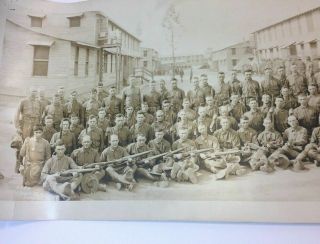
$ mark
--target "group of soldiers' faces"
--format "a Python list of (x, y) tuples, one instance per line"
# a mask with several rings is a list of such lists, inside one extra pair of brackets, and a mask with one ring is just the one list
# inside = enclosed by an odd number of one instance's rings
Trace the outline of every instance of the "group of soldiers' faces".
[(115, 148), (116, 147), (118, 146), (119, 140), (118, 136), (114, 134), (110, 136), (110, 143), (111, 147)]
[(82, 141), (82, 145), (84, 149), (88, 149), (90, 148), (92, 143), (91, 138), (90, 136), (85, 135), (84, 137), (83, 135)]
[(250, 71), (245, 71), (244, 74), (245, 81), (248, 81), (252, 79), (252, 72)]
[(225, 74), (223, 73), (219, 73), (218, 75), (218, 79), (220, 83), (223, 82), (224, 82), (225, 76)]
[(159, 110), (156, 112), (156, 121), (159, 122), (163, 122), (164, 120), (164, 115), (163, 111)]
[(136, 118), (137, 124), (141, 125), (141, 123), (142, 125), (145, 119), (145, 117), (143, 113), (138, 113), (136, 116)]

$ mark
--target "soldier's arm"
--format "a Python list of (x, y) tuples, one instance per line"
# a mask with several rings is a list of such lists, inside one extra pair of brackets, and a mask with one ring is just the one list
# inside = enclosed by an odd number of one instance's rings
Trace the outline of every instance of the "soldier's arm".
[(101, 162), (100, 158), (101, 160), (99, 153), (96, 151), (95, 150), (94, 161), (93, 163), (96, 163)]
[(57, 138), (56, 138), (58, 134), (56, 132), (52, 137), (50, 141), (50, 144), (51, 148), (54, 148), (56, 143)]
[(82, 167), (80, 166), (78, 166), (72, 158), (68, 157), (69, 164), (69, 168), (72, 169), (78, 169)]
[(233, 138), (232, 142), (233, 148), (240, 149), (241, 147), (241, 141), (239, 136), (237, 135)]
[(45, 163), (43, 168), (41, 172), (41, 177), (40, 175), (41, 182), (44, 182), (49, 174), (50, 172), (52, 162), (52, 158), (51, 158), (49, 159), (45, 162)]
[(20, 151), (20, 156), (25, 157), (26, 155), (27, 146), (29, 139), (30, 138), (26, 138), (26, 139), (23, 144)]
[(74, 135), (72, 135), (72, 150), (75, 150), (77, 147), (77, 143), (76, 139)]
[(101, 129), (100, 138), (100, 151), (103, 151), (105, 146), (104, 143), (104, 134), (102, 130)]
[(308, 137), (307, 130), (304, 128), (301, 132), (301, 136), (298, 136), (302, 138), (301, 139), (296, 141), (294, 144), (294, 145), (299, 146), (303, 146), (307, 144), (308, 142)]
[(51, 156), (51, 148), (49, 142), (46, 141), (45, 152), (46, 156), (45, 154), (45, 160), (48, 160)]

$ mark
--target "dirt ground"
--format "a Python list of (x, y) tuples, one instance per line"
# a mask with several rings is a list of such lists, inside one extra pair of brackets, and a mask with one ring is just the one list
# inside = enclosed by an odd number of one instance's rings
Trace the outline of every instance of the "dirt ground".
[[(214, 175), (204, 171), (199, 171), (199, 183), (194, 185), (190, 183), (182, 183), (170, 182), (169, 188), (161, 188), (156, 186), (151, 182), (140, 180), (132, 192), (124, 191), (118, 191), (113, 183), (107, 184), (107, 192), (99, 192), (91, 195), (85, 194), (81, 194), (81, 200), (190, 200), (197, 201), (195, 200), (252, 201), (320, 201), (320, 169), (312, 165), (308, 165), (309, 170), (298, 173), (288, 170), (283, 170), (279, 169), (275, 172), (268, 175), (262, 172), (251, 172), (241, 177), (232, 177), (227, 180), (221, 181), (217, 181)], [(12, 121), (17, 104), (10, 103), (5, 105), (0, 105), (0, 126), (1, 130), (0, 145), (0, 171), (5, 175), (5, 179), (0, 181), (0, 200), (56, 200), (55, 196), (43, 190), (40, 186), (31, 188), (22, 186), (22, 176), (14, 173), (15, 155), (15, 151), (9, 147), (11, 138), (15, 131)]]

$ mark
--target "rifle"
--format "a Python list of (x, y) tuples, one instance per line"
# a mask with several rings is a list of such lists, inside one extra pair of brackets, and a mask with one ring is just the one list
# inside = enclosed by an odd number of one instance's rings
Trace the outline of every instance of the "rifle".
[(106, 162), (104, 162), (92, 163), (84, 166), (84, 168), (91, 168), (97, 166), (106, 167), (104, 166), (113, 165), (117, 166), (121, 165), (126, 164), (126, 160), (127, 161), (134, 158), (148, 154), (155, 150), (150, 150), (143, 152), (132, 155), (126, 156), (119, 159), (114, 160)]
[(60, 174), (60, 176), (68, 176), (69, 174), (76, 173), (89, 173), (99, 170), (98, 168), (92, 168), (84, 169), (86, 168), (82, 168), (78, 169), (71, 169), (63, 171)]
[(216, 152), (208, 156), (208, 159), (212, 158), (216, 158), (216, 157), (228, 155), (233, 154), (237, 154), (243, 152), (240, 150), (236, 149), (233, 149), (229, 150), (220, 152)]
[(161, 157), (165, 158), (170, 156), (181, 151), (185, 149), (185, 147), (182, 148), (178, 149), (175, 149), (177, 150), (167, 152), (160, 154), (152, 156), (149, 157), (144, 159), (137, 163), (138, 166), (144, 165), (146, 161), (150, 161), (154, 159), (160, 158)]

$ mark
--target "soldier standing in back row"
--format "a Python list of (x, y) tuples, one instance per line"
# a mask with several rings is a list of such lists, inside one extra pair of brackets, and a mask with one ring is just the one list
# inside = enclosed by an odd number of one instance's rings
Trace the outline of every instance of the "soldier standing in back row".
[(200, 83), (199, 85), (202, 92), (204, 96), (204, 97), (211, 96), (212, 98), (215, 97), (215, 91), (212, 87), (212, 86), (208, 84), (208, 78), (206, 74), (201, 74), (200, 79)]
[(292, 95), (296, 97), (297, 96), (302, 93), (304, 93), (304, 95), (307, 91), (307, 83), (305, 79), (302, 75), (298, 73), (297, 66), (294, 62), (292, 65), (291, 63), (291, 73), (288, 77), (289, 84)]
[(47, 106), (42, 116), (43, 118), (48, 115), (51, 115), (53, 118), (53, 125), (55, 129), (55, 130), (59, 131), (60, 129), (60, 123), (63, 117), (63, 106), (61, 103), (61, 99), (59, 95), (57, 94), (55, 94), (53, 98), (53, 103)]
[(105, 108), (110, 117), (110, 120), (113, 122), (115, 118), (116, 115), (122, 112), (122, 103), (121, 99), (116, 96), (116, 88), (115, 86), (111, 86), (109, 90), (109, 96), (105, 98), (104, 97), (103, 104), (102, 104)]
[(30, 90), (30, 96), (20, 102), (15, 119), (15, 125), (17, 129), (21, 129), (22, 133), (24, 139), (32, 135), (32, 130), (33, 126), (40, 123), (41, 113), (41, 105), (39, 101), (37, 99), (37, 90), (33, 88), (31, 89)]
[(155, 81), (151, 81), (150, 84), (150, 91), (149, 93), (144, 95), (143, 98), (143, 102), (145, 102), (148, 104), (150, 113), (153, 114), (159, 109), (160, 109), (161, 103), (161, 97), (160, 93), (156, 90), (156, 83)]
[(229, 84), (231, 87), (231, 92), (232, 94), (236, 94), (240, 96), (241, 98), (242, 94), (242, 86), (240, 81), (238, 80), (237, 75), (237, 70), (233, 69), (231, 75), (231, 80)]
[(140, 110), (141, 100), (141, 92), (139, 87), (136, 87), (135, 81), (136, 83), (136, 79), (134, 76), (130, 76), (129, 79), (129, 86), (124, 88), (122, 94), (122, 100), (123, 104), (122, 107), (125, 108), (125, 102), (128, 97), (131, 101), (131, 104), (133, 107), (135, 111), (136, 111)]
[(219, 72), (218, 77), (220, 87), (220, 91), (217, 95), (217, 98), (219, 106), (224, 105), (225, 105), (229, 102), (231, 94), (231, 86), (227, 83), (225, 83), (225, 73), (223, 72)]
[(261, 93), (263, 94), (267, 94), (272, 98), (274, 98), (280, 95), (281, 86), (281, 82), (275, 78), (272, 74), (272, 70), (270, 67), (266, 66), (265, 69), (265, 77), (263, 81), (261, 83)]
[(172, 89), (169, 96), (170, 101), (172, 105), (173, 110), (176, 114), (180, 110), (182, 106), (182, 102), (185, 96), (185, 92), (182, 89), (178, 88), (177, 84), (177, 80), (174, 78), (171, 80), (172, 84)]
[(249, 100), (253, 98), (259, 103), (261, 96), (260, 90), (260, 86), (258, 82), (252, 79), (252, 70), (250, 69), (248, 69), (244, 71), (245, 79), (243, 83), (242, 90), (242, 95), (244, 99), (245, 105), (248, 106), (249, 102)]

